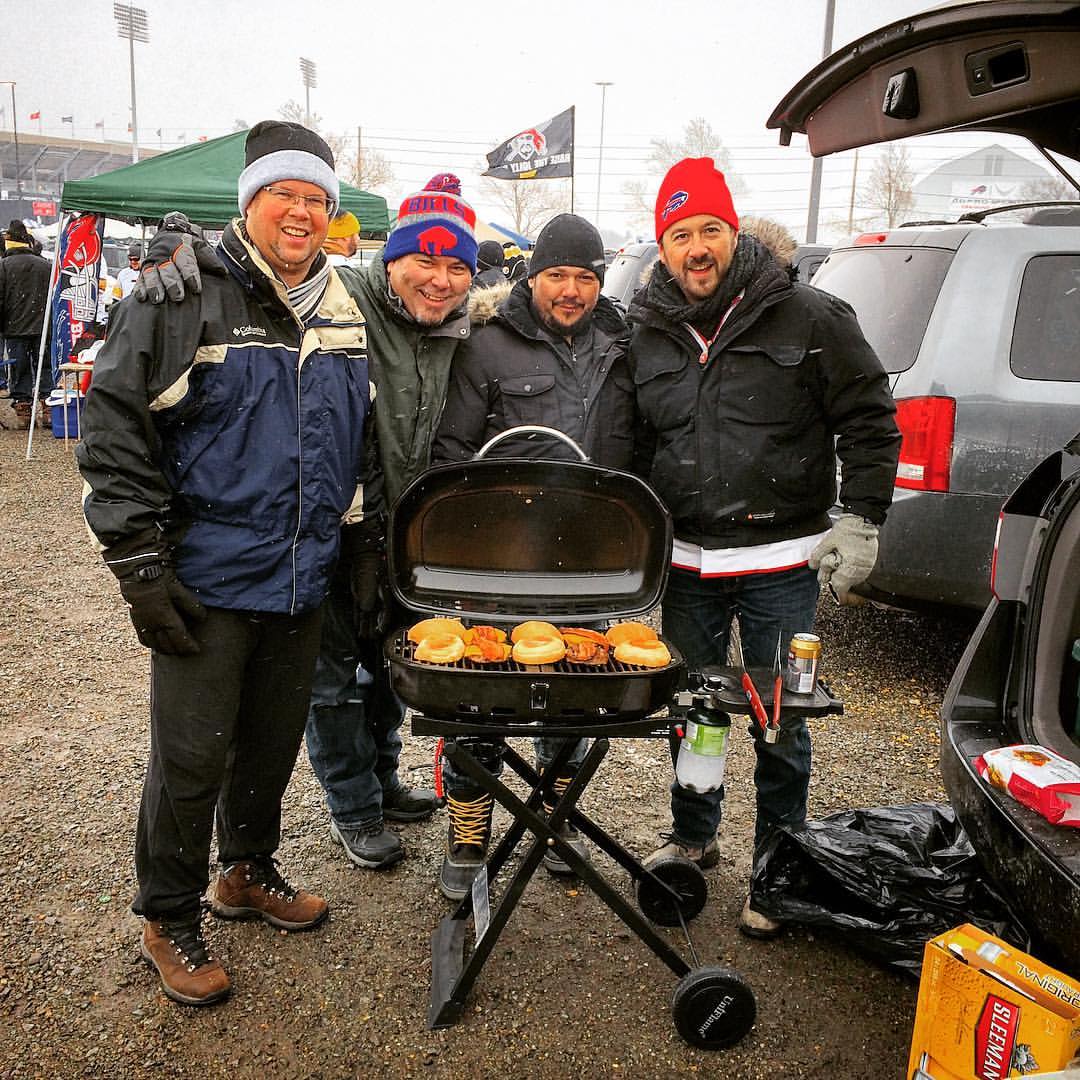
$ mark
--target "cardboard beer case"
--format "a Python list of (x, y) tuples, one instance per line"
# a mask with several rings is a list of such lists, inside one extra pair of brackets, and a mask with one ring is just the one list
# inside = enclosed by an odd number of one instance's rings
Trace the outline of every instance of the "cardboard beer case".
[(1002, 1080), (1007, 1077), (1056, 1075), (1071, 1064), (1068, 1076), (1080, 1077), (1080, 1041), (1080, 982), (1051, 968), (1031, 956), (972, 925), (966, 923), (929, 941), (925, 949), (907, 1077), (911, 1080)]

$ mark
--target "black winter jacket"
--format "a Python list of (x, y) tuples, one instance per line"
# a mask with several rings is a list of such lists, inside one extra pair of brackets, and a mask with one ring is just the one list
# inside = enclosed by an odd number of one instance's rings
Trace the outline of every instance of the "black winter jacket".
[(51, 271), (50, 262), (26, 248), (10, 249), (0, 262), (0, 337), (38, 337), (42, 331)]
[[(567, 355), (569, 350), (553, 342), (533, 318), (528, 281), (518, 282), (485, 325), (472, 302), (473, 332), (454, 357), (448, 394), (432, 454), (433, 462), (467, 460), (493, 435), (519, 425), (540, 425), (554, 428), (573, 438), (595, 464), (622, 470), (633, 468), (636, 414), (633, 382), (627, 359), (628, 329), (610, 300), (601, 295), (593, 314), (594, 357), (589, 384), (583, 389)], [(496, 450), (501, 456), (579, 460), (569, 447), (548, 437), (506, 439)]]
[(649, 480), (672, 513), (677, 537), (710, 548), (741, 547), (810, 535), (829, 527), (828, 510), (836, 500), (835, 468), (837, 456), (843, 469), (839, 501), (846, 510), (881, 524), (891, 501), (900, 441), (887, 377), (846, 303), (810, 286), (791, 283), (783, 269), (770, 261), (750, 282), (701, 364), (701, 350), (685, 325), (672, 322), (649, 304), (650, 296), (677, 287), (662, 264), (631, 305), (632, 354), (639, 409), (655, 433), (656, 445)]

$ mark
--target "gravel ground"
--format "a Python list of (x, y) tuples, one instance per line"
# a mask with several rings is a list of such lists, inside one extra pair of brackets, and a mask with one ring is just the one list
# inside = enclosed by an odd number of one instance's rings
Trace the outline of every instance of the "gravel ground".
[[(742, 1043), (721, 1055), (696, 1052), (681, 1041), (670, 1022), (674, 976), (589, 890), (537, 873), (479, 979), (459, 1025), (437, 1033), (425, 1030), (430, 967), (429, 934), (448, 909), (434, 884), (445, 828), (444, 817), (401, 828), (409, 857), (385, 874), (355, 870), (329, 838), (321, 793), (303, 753), (286, 798), (281, 859), (288, 876), (330, 899), (332, 919), (314, 934), (281, 934), (260, 923), (213, 923), (208, 935), (235, 982), (232, 998), (211, 1010), (184, 1009), (167, 1001), (137, 951), (138, 920), (131, 914), (133, 827), (147, 748), (147, 653), (138, 646), (114, 582), (86, 541), (71, 446), (38, 431), (31, 461), (25, 461), (25, 433), (0, 429), (0, 701), (0, 864), (8, 913), (0, 925), (0, 1077), (459, 1077), (690, 1076), (874, 1080), (904, 1073), (917, 987), (819, 935), (795, 929), (773, 943), (749, 942), (733, 926), (747, 888), (752, 830), (751, 747), (740, 737), (729, 759), (729, 796), (718, 868), (709, 871), (709, 902), (691, 926), (701, 963), (734, 965), (758, 995), (758, 1023)], [(810, 812), (816, 818), (840, 809), (944, 798), (937, 765), (939, 704), (967, 631), (947, 622), (893, 612), (822, 607), (824, 671), (846, 714), (812, 723), (816, 756)], [(641, 858), (668, 824), (666, 747), (657, 740), (617, 740), (581, 805)], [(431, 783), (432, 738), (409, 737), (403, 761), (414, 783)], [(607, 879), (630, 896), (628, 877), (598, 854)], [(0, 401), (0, 421), (11, 422), (6, 401)]]

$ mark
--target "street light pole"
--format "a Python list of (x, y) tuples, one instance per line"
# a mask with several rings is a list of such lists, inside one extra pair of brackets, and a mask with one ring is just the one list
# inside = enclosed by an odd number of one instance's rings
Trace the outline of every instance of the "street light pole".
[(597, 191), (595, 219), (595, 223), (599, 228), (603, 153), (604, 135), (604, 125), (606, 98), (606, 89), (615, 83), (606, 81), (599, 81), (594, 83), (600, 87), (602, 92), (598, 168)]
[(8, 84), (11, 88), (13, 137), (15, 156), (15, 176), (16, 198), (20, 200), (22, 196), (21, 181), (21, 173), (19, 157), (19, 149), (17, 129), (17, 116), (15, 94), (16, 81), (0, 80), (0, 85)]
[(114, 0), (114, 18), (116, 19), (118, 37), (129, 40), (129, 59), (131, 111), (132, 153), (133, 164), (139, 160), (138, 145), (138, 126), (137, 121), (134, 42), (138, 41), (142, 43), (149, 43), (149, 37), (147, 15), (144, 9), (134, 7), (129, 3), (122, 3)]
[(300, 69), (305, 90), (305, 125), (311, 129), (310, 89), (317, 86), (317, 72), (315, 62), (305, 58), (300, 58)]

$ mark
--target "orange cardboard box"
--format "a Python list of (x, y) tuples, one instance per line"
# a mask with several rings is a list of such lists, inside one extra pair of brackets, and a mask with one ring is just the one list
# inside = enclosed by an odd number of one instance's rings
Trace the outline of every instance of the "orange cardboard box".
[(907, 1078), (911, 1080), (1000, 1080), (1007, 1077), (1053, 1075), (1070, 1065), (1080, 1067), (1080, 983), (974, 926), (967, 923), (937, 937), (926, 944)]

